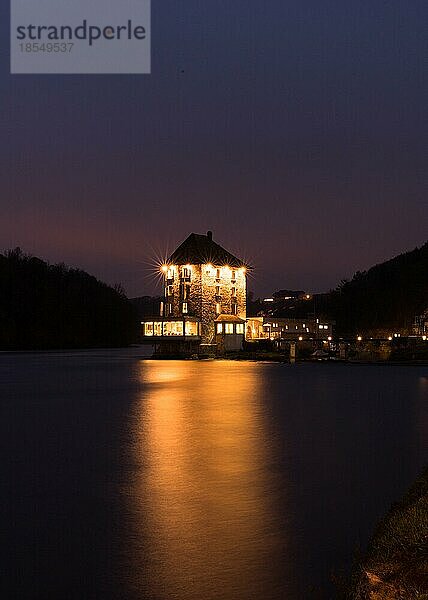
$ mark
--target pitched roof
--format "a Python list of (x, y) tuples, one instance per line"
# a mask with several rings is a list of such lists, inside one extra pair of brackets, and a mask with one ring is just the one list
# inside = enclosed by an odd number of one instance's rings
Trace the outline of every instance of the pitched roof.
[(207, 235), (201, 235), (192, 233), (175, 251), (170, 257), (168, 262), (171, 264), (183, 265), (190, 264), (201, 264), (210, 263), (216, 266), (221, 266), (226, 265), (238, 268), (246, 266), (244, 262), (233, 255), (212, 240), (212, 232), (207, 232)]

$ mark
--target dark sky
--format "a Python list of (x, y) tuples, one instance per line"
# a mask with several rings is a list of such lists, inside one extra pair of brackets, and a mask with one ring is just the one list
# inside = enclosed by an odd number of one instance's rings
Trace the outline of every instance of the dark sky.
[(190, 232), (214, 231), (214, 239), (256, 265), (250, 286), (261, 295), (283, 287), (322, 291), (334, 286), (340, 279), (428, 240), (427, 202), (428, 4), (425, 0), (243, 0), (153, 0), (153, 75), (146, 76), (10, 76), (6, 0), (1, 1), (0, 99), (0, 247), (18, 246), (48, 260), (79, 266), (110, 282), (122, 282), (131, 296), (154, 292), (153, 260), (179, 244)]

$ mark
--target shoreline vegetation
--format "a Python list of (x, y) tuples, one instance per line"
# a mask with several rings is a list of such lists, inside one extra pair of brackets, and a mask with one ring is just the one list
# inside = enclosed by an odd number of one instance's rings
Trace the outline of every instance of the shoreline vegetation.
[(349, 592), (342, 597), (347, 600), (428, 600), (428, 595), (428, 465), (402, 499), (393, 505), (386, 515), (377, 526), (368, 545), (367, 552), (354, 570)]

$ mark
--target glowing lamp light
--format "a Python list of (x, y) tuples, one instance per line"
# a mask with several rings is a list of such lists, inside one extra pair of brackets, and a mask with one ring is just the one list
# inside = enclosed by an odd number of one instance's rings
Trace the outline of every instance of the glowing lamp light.
[(303, 337), (301, 335), (299, 338), (299, 341), (303, 341)]
[(357, 339), (357, 341), (361, 342), (362, 340), (362, 336), (358, 336)]
[(392, 341), (393, 339), (392, 335), (391, 337), (390, 335), (388, 338), (389, 341)]
[(332, 337), (330, 335), (328, 338), (328, 341), (332, 341)]
[(168, 271), (168, 266), (166, 265), (164, 265), (161, 267), (161, 271), (165, 273)]
[(425, 335), (423, 335), (422, 338), (423, 341), (426, 341), (427, 340), (427, 336)]

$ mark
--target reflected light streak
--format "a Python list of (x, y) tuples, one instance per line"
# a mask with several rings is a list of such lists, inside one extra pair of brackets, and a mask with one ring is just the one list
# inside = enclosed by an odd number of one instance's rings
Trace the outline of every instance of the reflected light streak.
[(144, 383), (154, 384), (159, 383), (167, 383), (171, 384), (185, 377), (185, 373), (181, 367), (180, 369), (180, 363), (175, 361), (158, 361), (155, 360), (151, 361), (147, 361), (144, 365), (150, 365), (150, 368), (144, 371)]
[(264, 415), (263, 393), (258, 365), (253, 364), (217, 362), (208, 363), (159, 361), (144, 363), (141, 372), (142, 381), (161, 384), (149, 387), (149, 392), (139, 399), (133, 429), (135, 433), (134, 448), (138, 471), (130, 499), (135, 531), (133, 555), (138, 587), (149, 586), (151, 598), (178, 600), (269, 598), (265, 591), (275, 589), (273, 562), (286, 551), (285, 542), (278, 534), (278, 490), (269, 467), (272, 461), (272, 445)]

